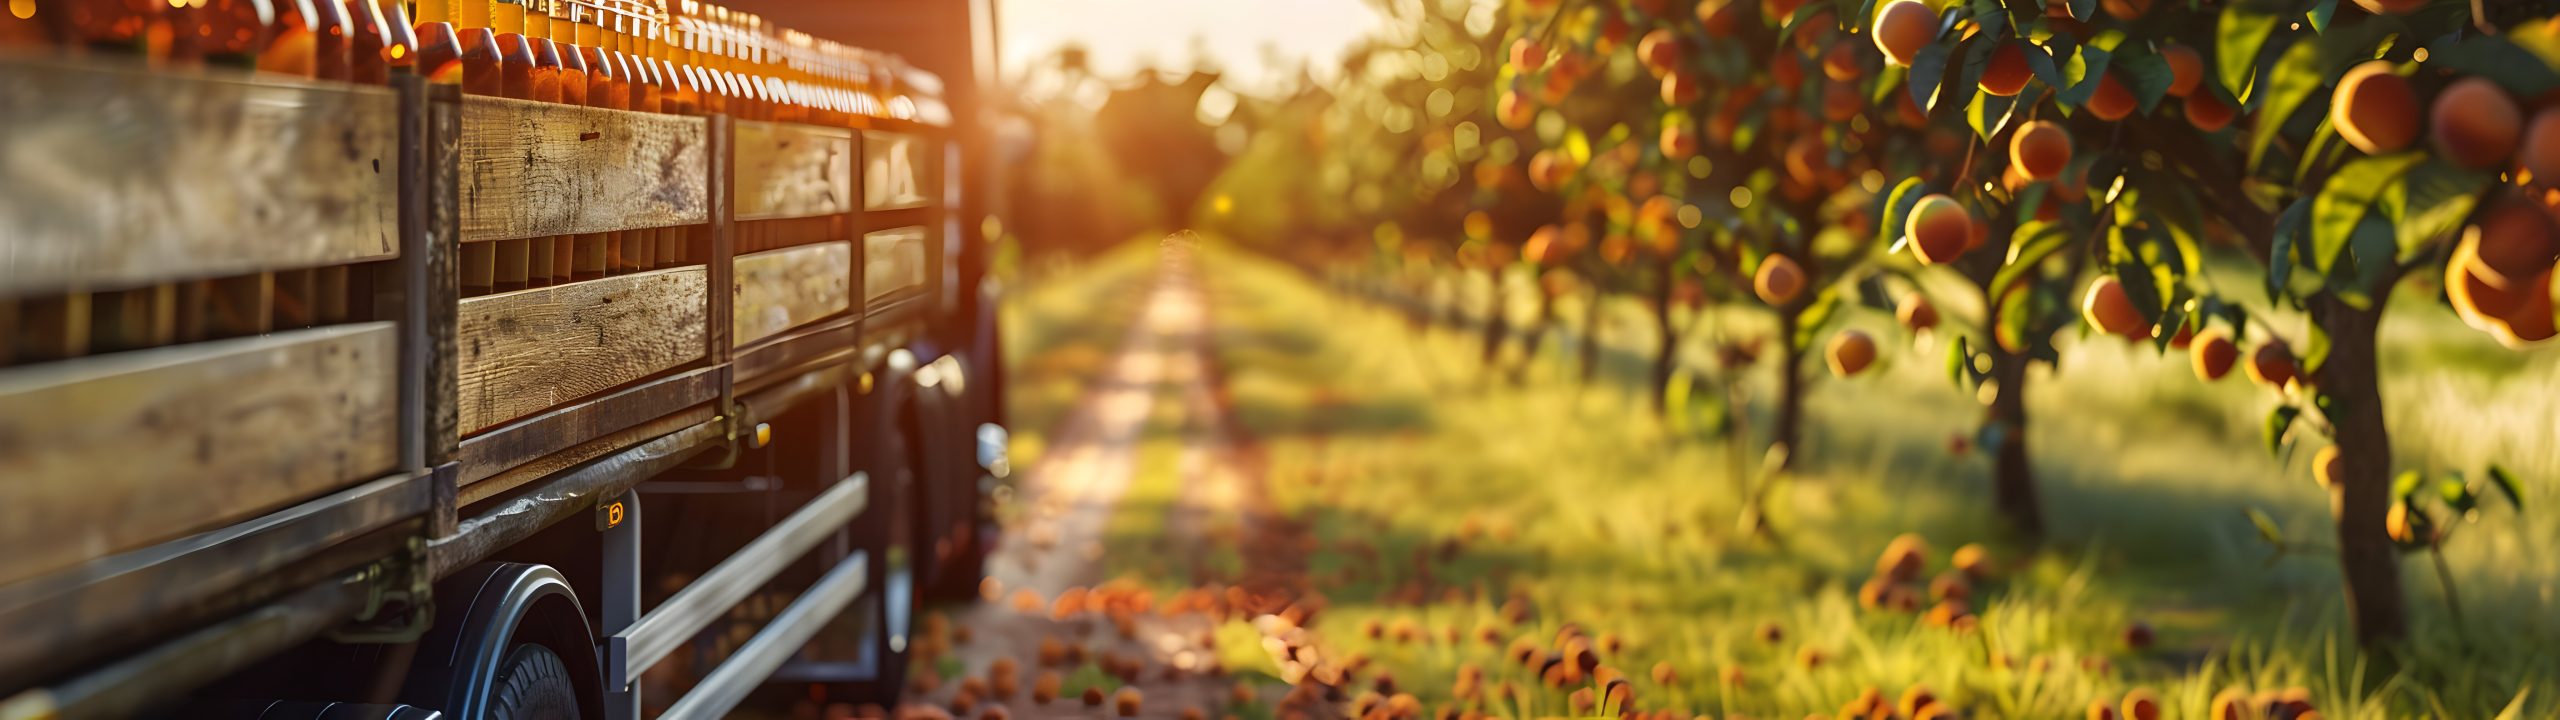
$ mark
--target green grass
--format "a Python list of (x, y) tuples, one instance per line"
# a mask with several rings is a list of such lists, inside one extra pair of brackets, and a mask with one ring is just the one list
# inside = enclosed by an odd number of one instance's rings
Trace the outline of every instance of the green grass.
[[(1204, 267), (1213, 299), (1214, 341), (1244, 429), (1266, 443), (1270, 489), (1281, 509), (1311, 523), (1318, 542), (1309, 572), (1330, 603), (1317, 628), (1332, 655), (1361, 654), (1434, 707), (1445, 702), (1460, 665), (1485, 668), (1488, 682), (1537, 689), (1537, 680), (1473, 638), (1480, 627), (1548, 645), (1565, 622), (1627, 644), (1605, 660), (1635, 681), (1639, 706), (1710, 716), (1795, 717), (1834, 710), (1868, 686), (1893, 694), (1921, 682), (1976, 717), (2076, 718), (2091, 700), (2141, 685), (2162, 692), (2176, 717), (2199, 717), (2216, 691), (2306, 687), (2328, 718), (2493, 717), (2530, 687), (2514, 718), (2560, 715), (2560, 633), (2547, 613), (2560, 563), (2542, 551), (2560, 525), (2494, 508), (2451, 552), (2471, 625), (2452, 627), (2423, 561), (2403, 565), (2419, 624), (2418, 639), (2401, 657), (2361, 656), (2346, 638), (2334, 564), (2318, 556), (2272, 560), (2238, 509), (2267, 506), (2301, 539), (2326, 536), (2325, 512), (2301, 457), (2272, 459), (2256, 444), (2267, 397), (2236, 382), (2205, 386), (2188, 378), (2184, 360), (2097, 343), (2067, 348), (2062, 371), (2030, 378), (2034, 456), (2057, 537), (2035, 554), (2006, 544), (1987, 497), (1988, 459), (1947, 453), (1946, 438), (1971, 429), (1981, 407), (1946, 383), (1934, 352), (1898, 353), (1869, 378), (1815, 384), (1805, 455), (1771, 507), (1783, 547), (1738, 532), (1739, 495), (1722, 442), (1677, 435), (1652, 418), (1637, 382), (1651, 327), (1640, 306), (1606, 306), (1601, 338), (1617, 349), (1605, 378), (1585, 388), (1564, 361), (1539, 364), (1521, 385), (1480, 373), (1476, 336), (1446, 329), (1415, 331), (1399, 314), (1330, 293), (1291, 270), (1236, 253), (1215, 253)], [(2497, 453), (2534, 482), (2530, 497), (2549, 497), (2560, 460), (2530, 438), (2560, 425), (2550, 398), (2555, 358), (2546, 351), (2513, 362), (2396, 373), (2386, 390), (2401, 456), (2414, 468)], [(1913, 616), (1858, 609), (1854, 594), (1886, 540), (1907, 531), (1929, 538), (1933, 572), (1960, 543), (1988, 542), (2005, 571), (1977, 591), (1978, 632), (1923, 626)], [(1164, 587), (1194, 579), (1149, 559), (1146, 536), (1165, 508), (1132, 503), (1113, 522), (1107, 564)], [(2394, 313), (2386, 364), (2480, 355), (2472, 340), (2432, 324), (2423, 307)], [(1482, 708), (1502, 718), (1564, 715), (1564, 691), (1538, 690)], [(1356, 630), (1365, 621), (1419, 623), (1432, 643), (1371, 641)], [(1148, 461), (1131, 499), (1163, 499), (1180, 487), (1165, 463)], [(2119, 638), (2134, 619), (2159, 628), (2159, 647), (2137, 653)], [(1880, 314), (1858, 313), (1847, 321), (1891, 343), (1909, 339)], [(1525, 626), (1503, 624), (1496, 608), (1516, 594), (1538, 609)], [(1441, 283), (1443, 296), (1482, 299), (1482, 282)], [(1176, 437), (1160, 407), (1147, 447)], [(1680, 679), (1663, 686), (1646, 677), (1657, 661), (1671, 664)], [(1775, 383), (1765, 365), (1746, 386), (1764, 400)], [(1761, 643), (1753, 631), (1772, 622), (1786, 630), (1783, 643)], [(1808, 647), (1829, 657), (1816, 669), (1795, 662)], [(1740, 668), (1740, 686), (1717, 682), (1723, 667)], [(1748, 332), (1746, 315), (1709, 324)], [(1094, 321), (1050, 308), (1044, 318)], [(1568, 356), (1551, 336), (1548, 358)], [(1451, 628), (1469, 640), (1438, 641)]]

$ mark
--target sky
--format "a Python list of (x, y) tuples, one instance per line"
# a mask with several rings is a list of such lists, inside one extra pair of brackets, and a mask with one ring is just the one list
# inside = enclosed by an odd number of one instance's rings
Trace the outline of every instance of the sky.
[[(1122, 76), (1153, 63), (1163, 68), (1188, 68), (1198, 46), (1244, 88), (1265, 87), (1296, 73), (1302, 60), (1311, 60), (1319, 78), (1329, 78), (1343, 47), (1380, 27), (1380, 17), (1366, 0), (997, 0), (999, 61), (1008, 76), (1018, 76), (1022, 68), (1049, 58), (1060, 46), (1073, 41), (1087, 47), (1094, 70), (1106, 76)], [(1287, 59), (1279, 68), (1264, 60), (1266, 47)]]

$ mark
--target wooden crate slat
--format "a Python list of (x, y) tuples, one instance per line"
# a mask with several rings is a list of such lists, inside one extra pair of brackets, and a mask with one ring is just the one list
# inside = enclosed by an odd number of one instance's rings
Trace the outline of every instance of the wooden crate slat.
[(468, 434), (700, 359), (705, 349), (705, 268), (693, 266), (462, 300), (457, 340), (461, 433)]
[(397, 337), (392, 323), (364, 323), (137, 351), (0, 371), (0, 479), (0, 548), (0, 584), (257, 515), (297, 500), (378, 476), (397, 464)]
[(463, 104), (460, 174), (462, 204), (461, 236), (464, 241), (501, 240), (707, 223), (706, 124), (702, 118), (588, 108), (530, 101), (474, 96)]
[(926, 230), (922, 227), (902, 227), (868, 233), (864, 237), (865, 246), (864, 290), (866, 305), (888, 298), (918, 291), (925, 287), (927, 268)]
[(0, 180), (0, 297), (131, 288), (157, 283), (375, 260), (397, 256), (397, 100), (380, 88), (307, 84), (241, 75), (156, 73), (99, 64), (16, 58), (0, 63)]
[(733, 272), (736, 284), (733, 314), (733, 346), (743, 346), (850, 308), (852, 249), (850, 242), (831, 242), (740, 256), (735, 261)]
[(934, 172), (939, 160), (927, 139), (917, 135), (866, 130), (863, 135), (864, 177), (864, 209), (873, 211), (917, 208), (931, 206), (940, 190), (937, 185), (939, 175)]
[(854, 151), (853, 130), (757, 121), (739, 121), (735, 123), (735, 202), (738, 221), (815, 217), (845, 213), (852, 209), (854, 186), (852, 155)]

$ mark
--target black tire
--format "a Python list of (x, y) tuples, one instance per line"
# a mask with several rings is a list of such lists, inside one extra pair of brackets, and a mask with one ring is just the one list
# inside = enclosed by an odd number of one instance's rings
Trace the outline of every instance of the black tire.
[(547, 647), (527, 643), (514, 646), (503, 663), (488, 704), (487, 718), (498, 720), (574, 718), (580, 716), (578, 695), (566, 664)]

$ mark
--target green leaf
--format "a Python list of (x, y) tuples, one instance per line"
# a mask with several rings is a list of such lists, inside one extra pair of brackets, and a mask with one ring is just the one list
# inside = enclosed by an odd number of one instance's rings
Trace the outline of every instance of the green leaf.
[(1798, 348), (1809, 348), (1822, 331), (1825, 324), (1832, 319), (1840, 303), (1840, 294), (1836, 289), (1826, 288), (1807, 306), (1798, 314), (1796, 331), (1793, 340)]
[(2430, 49), (2426, 67), (2463, 76), (2474, 76), (2488, 78), (2512, 95), (2522, 98), (2533, 98), (2560, 88), (2560, 73), (2536, 54), (2502, 37), (2487, 35), (2471, 35), (2458, 42), (2440, 42)]
[(2035, 344), (2031, 327), (2033, 299), (2037, 294), (2033, 288), (2020, 288), (2001, 295), (1994, 320), (1995, 336), (2004, 333), (2023, 343)]
[(1988, 289), (1992, 296), (2000, 297), (2023, 278), (2032, 275), (2046, 258), (2070, 245), (2072, 240), (2063, 226), (2047, 223), (2030, 223), (2013, 232), (2010, 253)]
[(2274, 409), (2265, 420), (2263, 430), (2264, 444), (2271, 455), (2281, 455), (2285, 436), (2292, 424), (2301, 414), (2300, 408), (2292, 405), (2281, 405)]
[(2082, 20), (2089, 20), (2094, 19), (2096, 10), (2099, 4), (2099, 0), (2070, 0), (2071, 17)]
[(2394, 480), (2392, 496), (2395, 502), (2407, 502), (2425, 483), (2424, 475), (2415, 469), (2400, 473)]
[(2057, 99), (2067, 105), (2077, 106), (2084, 105), (2094, 95), (2112, 60), (2113, 52), (2093, 46), (2084, 46), (2069, 65), (2065, 67), (2065, 75), (2073, 84), (2057, 93)]
[(2386, 215), (2396, 220), (2397, 262), (2406, 263), (2426, 253), (2440, 240), (2455, 233), (2474, 207), (2483, 188), (2495, 179), (2491, 176), (2466, 170), (2440, 158), (2431, 158), (2410, 170), (2385, 193), (2383, 200)]
[(1969, 125), (1982, 140), (1988, 141), (2002, 131), (2014, 114), (2018, 98), (1997, 96), (1986, 92), (1976, 93), (1968, 104), (1966, 116)]
[(2439, 497), (2457, 514), (2466, 514), (2476, 509), (2477, 499), (2466, 482), (2457, 475), (2440, 479), (2436, 482)]
[[(2250, 141), (2248, 166), (2255, 169), (2260, 166), (2272, 142), (2306, 101), (2329, 81), (2330, 71), (2320, 60), (2320, 43), (2304, 42), (2291, 45), (2266, 74), (2266, 81), (2257, 95), (2264, 99), (2254, 119), (2256, 125)], [(2325, 103), (2313, 107), (2327, 107)]]
[(2324, 273), (2330, 273), (2334, 268), (2339, 254), (2346, 249), (2350, 237), (2371, 211), (2384, 187), (2393, 179), (2424, 158), (2423, 152), (2405, 152), (2388, 156), (2360, 158), (2349, 163), (2331, 176), (2314, 200), (2310, 220), (2310, 230), (2313, 267)]
[(2523, 491), (2520, 484), (2514, 475), (2500, 466), (2493, 464), (2486, 471), (2492, 485), (2501, 491), (2520, 513), (2524, 508)]
[(1938, 98), (1939, 84), (1943, 78), (1951, 51), (1950, 45), (1943, 43), (1931, 43), (1914, 56), (1909, 66), (1907, 79), (1909, 94), (1924, 112), (1934, 111)]
[(2224, 86), (2244, 94), (2255, 71), (2260, 50), (2277, 29), (2278, 14), (2268, 10), (2246, 8), (2236, 3), (2222, 13), (2218, 23), (2215, 59)]
[(2273, 545), (2282, 545), (2283, 541), (2280, 528), (2270, 515), (2257, 507), (2249, 507), (2244, 509), (2244, 513), (2260, 535), (2262, 539)]
[(2158, 55), (2147, 51), (2138, 51), (2119, 54), (2109, 63), (2118, 80), (2139, 100), (2138, 113), (2149, 114), (2167, 93), (2174, 79), (2174, 73), (2165, 60)]
[(1808, 2), (1798, 7), (1784, 22), (1779, 37), (1794, 37), (1798, 26), (1818, 15), (1828, 13), (1836, 19), (1840, 16), (1832, 3)]
[(1949, 346), (1949, 351), (1945, 363), (1950, 382), (1959, 389), (1964, 388), (1966, 375), (1970, 367), (1970, 353), (1967, 339), (1959, 334)]
[(2266, 290), (2271, 303), (2285, 291), (2294, 262), (2294, 252), (2301, 230), (2305, 223), (2311, 202), (2310, 198), (2301, 198), (2289, 205), (2276, 219), (2267, 266)]
[(2316, 377), (2330, 355), (2332, 343), (2325, 329), (2318, 323), (2309, 323), (2307, 338), (2300, 361), (2304, 375)]
[(1693, 389), (1693, 380), (1688, 372), (1674, 372), (1665, 384), (1665, 407), (1670, 428), (1675, 434), (1686, 435), (1689, 431), (1689, 404)]
[(2049, 48), (2031, 43), (2022, 43), (2025, 57), (2034, 76), (2050, 87), (2061, 88), (2068, 86)]
[(1898, 252), (1903, 244), (1908, 215), (1919, 200), (1928, 194), (1924, 183), (1916, 177), (1909, 177), (1898, 183), (1889, 195), (1880, 217), (1877, 242), (1888, 245), (1888, 252)]
[(1967, 6), (1970, 11), (1970, 15), (1979, 25), (1978, 35), (1985, 37), (1998, 37), (2010, 27), (2010, 19), (1999, 0), (1971, 0)]
[(2306, 14), (2308, 20), (2315, 32), (2326, 32), (2330, 27), (2337, 5), (2337, 0), (2318, 0)]

